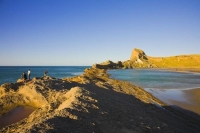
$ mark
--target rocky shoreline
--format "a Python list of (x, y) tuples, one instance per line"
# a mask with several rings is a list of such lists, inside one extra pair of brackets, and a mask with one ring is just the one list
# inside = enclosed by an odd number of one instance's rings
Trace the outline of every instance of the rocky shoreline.
[(8, 126), (3, 127), (1, 122), (0, 127), (0, 132), (13, 132), (17, 133), (26, 132), (54, 132), (93, 133), (128, 133), (133, 132), (142, 133), (146, 132), (161, 133), (171, 133), (175, 132), (180, 133), (186, 133), (191, 132), (196, 133), (200, 131), (200, 120), (186, 115), (178, 110), (175, 110), (142, 89), (127, 82), (111, 79), (104, 69), (90, 68), (84, 70), (83, 74), (75, 77), (69, 78), (58, 79), (50, 77), (36, 77), (25, 83), (21, 82), (20, 80), (16, 83), (6, 83), (0, 86), (0, 116), (4, 115), (13, 109), (19, 106), (30, 106), (37, 109), (26, 118), (18, 122)]
[(136, 48), (134, 48), (131, 54), (130, 59), (130, 60), (114, 62), (109, 60), (98, 64), (95, 64), (91, 67), (95, 68), (104, 69), (123, 69), (142, 68), (157, 68), (161, 69), (165, 68), (170, 69), (176, 68), (183, 69), (198, 69), (199, 72), (200, 64), (200, 56), (199, 54), (185, 55), (181, 55), (166, 57), (155, 57), (147, 56), (143, 50)]

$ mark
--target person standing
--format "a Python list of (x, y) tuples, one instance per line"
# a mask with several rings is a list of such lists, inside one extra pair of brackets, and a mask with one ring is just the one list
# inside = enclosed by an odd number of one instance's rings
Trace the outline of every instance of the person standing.
[(24, 79), (26, 82), (27, 78), (27, 75), (24, 71)]
[(29, 68), (28, 70), (28, 74), (27, 72), (28, 76), (29, 81), (30, 80), (30, 76), (31, 72)]
[(25, 72), (23, 72), (22, 75), (23, 82), (26, 82), (27, 78), (27, 76)]

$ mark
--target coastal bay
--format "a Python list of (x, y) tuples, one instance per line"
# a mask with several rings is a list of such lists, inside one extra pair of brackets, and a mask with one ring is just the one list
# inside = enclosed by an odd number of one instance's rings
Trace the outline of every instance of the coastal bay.
[(186, 113), (181, 112), (164, 103), (140, 87), (136, 86), (125, 81), (122, 81), (110, 78), (106, 71), (102, 69), (89, 68), (84, 70), (83, 74), (73, 77), (69, 77), (61, 79), (53, 78), (48, 76), (46, 77), (38, 77), (24, 83), (20, 80), (16, 83), (7, 83), (0, 86), (0, 97), (1, 109), (0, 114), (3, 118), (5, 114), (18, 106), (30, 106), (37, 109), (28, 116), (28, 117), (10, 125), (1, 128), (0, 132), (31, 132), (35, 131), (46, 132), (94, 132), (98, 133), (103, 132), (115, 132), (119, 133), (124, 132), (171, 132), (199, 132), (199, 119), (192, 117)]
[[(0, 132), (31, 132), (35, 131), (40, 132), (96, 132), (94, 133), (111, 132), (117, 133), (126, 132), (159, 132), (178, 132), (185, 133), (192, 132), (197, 133), (200, 129), (199, 102), (199, 89), (194, 89), (199, 87), (199, 74), (197, 74), (198, 68), (157, 68), (155, 64), (149, 64), (148, 58), (143, 51), (137, 49), (133, 51), (132, 61), (119, 62), (115, 63), (109, 61), (99, 64), (95, 64), (91, 67), (82, 66), (72, 67), (41, 67), (1, 67), (2, 72), (15, 69), (17, 71), (13, 77), (11, 75), (6, 79), (13, 81), (10, 83), (3, 83), (0, 87)], [(16, 77), (23, 71), (31, 68), (33, 74), (30, 80), (23, 82), (23, 79), (19, 79), (15, 82)], [(30, 107), (34, 109), (25, 116), (15, 119), (14, 118), (18, 113), (22, 113), (26, 107)], [(123, 75), (121, 79), (111, 73), (112, 71)], [(48, 75), (42, 76), (43, 69), (48, 70)], [(6, 117), (9, 118), (9, 122), (4, 121)], [(121, 69), (130, 67), (132, 69)], [(130, 77), (134, 79), (129, 80)], [(133, 67), (129, 64), (132, 63)]]
[(163, 1), (153, 0), (69, 0), (0, 0), (0, 51), (0, 133), (200, 133), (200, 31), (200, 0)]
[[(199, 114), (199, 107), (200, 103), (198, 99), (199, 99), (199, 89), (195, 89), (200, 86), (200, 77), (199, 73), (195, 73), (188, 70), (192, 70), (190, 69), (180, 69), (183, 71), (181, 71), (177, 69), (173, 70), (174, 69), (142, 69), (136, 68), (138, 69), (118, 70), (108, 70), (108, 73), (111, 74), (111, 77), (130, 82), (131, 83), (142, 87), (142, 88), (156, 97), (167, 104), (177, 106), (179, 106), (187, 110), (189, 110)], [(195, 91), (195, 93), (189, 93), (192, 92)]]

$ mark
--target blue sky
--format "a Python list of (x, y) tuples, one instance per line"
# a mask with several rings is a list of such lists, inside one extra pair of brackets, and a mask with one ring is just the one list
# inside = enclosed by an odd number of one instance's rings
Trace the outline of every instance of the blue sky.
[(138, 48), (144, 50), (147, 55), (152, 56), (170, 56), (184, 54), (200, 54), (200, 0), (0, 0), (0, 65), (32, 65), (36, 66), (41, 65), (69, 66), (76, 65), (90, 65), (103, 62), (107, 60), (118, 61), (124, 61), (129, 59), (134, 48)]

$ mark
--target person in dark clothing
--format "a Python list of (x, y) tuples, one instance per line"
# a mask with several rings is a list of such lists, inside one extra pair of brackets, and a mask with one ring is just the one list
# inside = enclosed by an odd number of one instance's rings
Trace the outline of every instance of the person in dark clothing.
[(27, 80), (27, 75), (24, 71), (24, 80)]
[(27, 76), (25, 72), (23, 72), (22, 75), (23, 82), (25, 82), (27, 80)]

